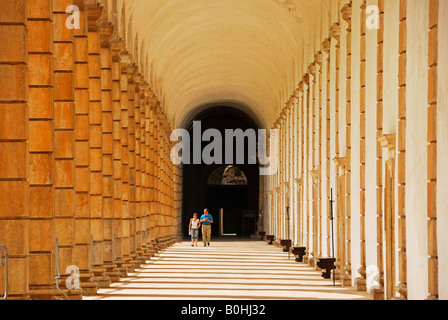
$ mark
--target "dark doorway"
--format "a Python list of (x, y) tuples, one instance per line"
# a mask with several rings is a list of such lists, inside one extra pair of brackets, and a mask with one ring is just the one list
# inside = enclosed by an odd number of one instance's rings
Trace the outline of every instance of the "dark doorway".
[[(255, 232), (256, 219), (259, 208), (259, 172), (258, 163), (250, 164), (248, 160), (249, 155), (248, 138), (245, 142), (246, 154), (244, 164), (236, 164), (236, 154), (232, 163), (226, 163), (224, 147), (222, 151), (223, 157), (222, 163), (208, 165), (203, 163), (199, 164), (183, 164), (183, 206), (182, 223), (183, 235), (187, 237), (189, 221), (195, 211), (201, 216), (205, 207), (209, 208), (214, 220), (212, 227), (212, 238), (220, 235), (223, 230), (225, 234), (235, 234), (239, 237), (248, 237)], [(201, 121), (201, 131), (203, 132), (209, 129), (218, 129), (224, 138), (226, 129), (240, 129), (244, 131), (249, 129), (258, 130), (256, 123), (245, 113), (233, 107), (214, 107), (206, 110), (193, 119), (186, 129), (190, 132), (190, 136), (193, 137), (193, 121)], [(202, 142), (203, 149), (211, 142)], [(221, 212), (223, 212), (223, 217), (221, 226)], [(193, 150), (193, 141), (191, 141), (191, 150)]]

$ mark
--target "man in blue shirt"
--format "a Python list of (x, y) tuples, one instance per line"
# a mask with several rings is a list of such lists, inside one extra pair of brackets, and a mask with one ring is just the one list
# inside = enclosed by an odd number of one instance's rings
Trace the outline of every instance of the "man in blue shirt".
[(213, 222), (213, 217), (209, 214), (209, 210), (206, 208), (203, 215), (201, 216), (200, 221), (202, 225), (202, 237), (203, 239), (204, 247), (209, 246), (210, 246), (211, 236), (211, 225)]

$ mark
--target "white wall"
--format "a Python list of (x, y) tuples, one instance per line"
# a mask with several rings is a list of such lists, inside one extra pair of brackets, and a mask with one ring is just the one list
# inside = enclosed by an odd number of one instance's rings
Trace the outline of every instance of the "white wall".
[(406, 81), (407, 89), (406, 97), (407, 101), (406, 159), (406, 215), (408, 290), (408, 299), (426, 299), (428, 295), (428, 252), (427, 229), (427, 108), (428, 64), (428, 25), (429, 21), (428, 0), (408, 0), (407, 5), (407, 77)]

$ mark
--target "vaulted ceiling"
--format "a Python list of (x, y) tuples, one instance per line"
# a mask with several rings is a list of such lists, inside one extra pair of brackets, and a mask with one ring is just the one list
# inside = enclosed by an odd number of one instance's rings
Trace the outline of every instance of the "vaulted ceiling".
[(126, 30), (122, 27), (121, 33), (127, 37), (128, 48), (138, 60), (145, 77), (158, 96), (168, 116), (175, 126), (180, 124), (193, 113), (200, 111), (200, 107), (210, 104), (229, 103), (248, 109), (260, 124), (269, 127), (293, 92), (301, 76), (311, 61), (306, 61), (308, 56), (312, 58), (320, 43), (322, 15), (331, 1), (336, 2), (340, 0), (118, 0), (117, 7), (118, 16), (123, 15), (120, 19)]

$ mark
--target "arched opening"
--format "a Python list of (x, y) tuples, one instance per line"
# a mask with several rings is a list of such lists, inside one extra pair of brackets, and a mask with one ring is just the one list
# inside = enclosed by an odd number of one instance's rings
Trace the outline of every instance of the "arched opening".
[(248, 183), (247, 178), (243, 171), (237, 167), (230, 165), (224, 165), (211, 173), (208, 180), (208, 186), (217, 186), (226, 185), (224, 186), (233, 185), (247, 185)]
[[(213, 106), (196, 115), (188, 124), (186, 128), (190, 135), (190, 148), (194, 154), (194, 140), (201, 139), (201, 155), (211, 143), (217, 142), (213, 138), (203, 142), (201, 138), (208, 129), (213, 129), (221, 134), (222, 142), (219, 148), (222, 156), (222, 161), (215, 161), (210, 164), (206, 164), (203, 159), (195, 165), (191, 154), (191, 164), (183, 164), (182, 230), (184, 235), (188, 235), (188, 223), (194, 212), (202, 215), (204, 208), (208, 208), (214, 219), (212, 230), (212, 237), (231, 235), (242, 237), (249, 237), (256, 232), (257, 214), (259, 207), (259, 169), (257, 161), (249, 160), (258, 158), (253, 153), (249, 145), (254, 142), (247, 135), (244, 139), (244, 162), (238, 161), (238, 153), (236, 140), (230, 141), (226, 133), (240, 129), (243, 133), (256, 133), (259, 128), (255, 121), (248, 115), (237, 108), (226, 106)], [(200, 123), (201, 137), (196, 137), (198, 131), (193, 130), (193, 122)], [(225, 156), (229, 154), (229, 148), (232, 148), (233, 159)], [(255, 144), (258, 143), (258, 136), (255, 134)]]

